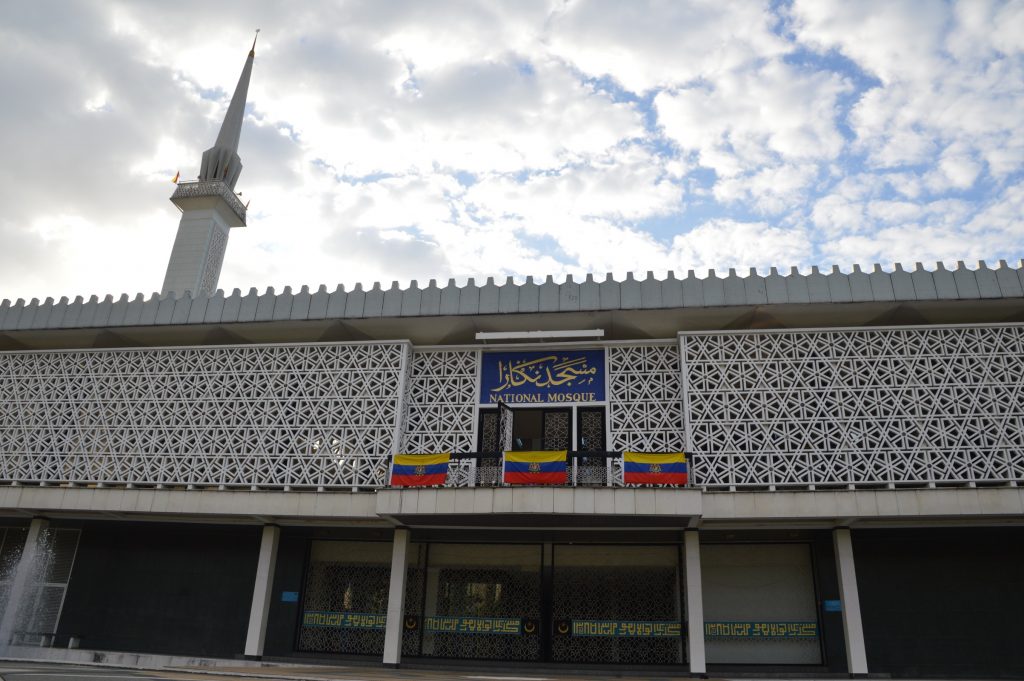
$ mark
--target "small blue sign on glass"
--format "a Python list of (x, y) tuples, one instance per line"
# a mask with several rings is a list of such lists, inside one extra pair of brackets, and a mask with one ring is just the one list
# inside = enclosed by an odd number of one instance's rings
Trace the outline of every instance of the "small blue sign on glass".
[(299, 599), (299, 592), (295, 591), (281, 591), (281, 602), (290, 603), (297, 603)]
[(839, 600), (823, 600), (823, 608), (825, 612), (841, 612), (842, 608), (841, 601)]
[(590, 350), (572, 350), (483, 353), (482, 358), (480, 403), (534, 404), (597, 402), (605, 400), (605, 360), (604, 349)]

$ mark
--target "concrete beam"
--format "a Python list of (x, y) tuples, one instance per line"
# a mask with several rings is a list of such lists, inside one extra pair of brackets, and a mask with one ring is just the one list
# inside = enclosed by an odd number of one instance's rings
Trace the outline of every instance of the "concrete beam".
[(347, 492), (150, 489), (6, 486), (0, 488), (0, 515), (127, 519), (184, 522), (232, 522), (255, 524), (321, 523), (331, 525), (365, 524), (380, 527), (430, 525), (438, 518), (502, 516), (497, 524), (507, 526), (514, 517), (591, 518), (610, 516), (632, 519), (639, 528), (649, 518), (655, 526), (664, 527), (678, 520), (678, 525), (708, 529), (771, 525), (822, 527), (900, 524), (911, 526), (935, 524), (1024, 523), (1024, 487), (812, 491), (702, 492), (696, 489), (600, 488), (580, 487), (388, 489)]
[(887, 520), (917, 521), (986, 519), (1003, 518), (1024, 518), (1024, 487), (959, 488), (851, 490), (718, 492), (704, 494), (702, 501), (703, 525), (733, 521), (750, 522), (837, 520), (864, 522)]
[(601, 515), (664, 517), (685, 517), (702, 515), (702, 494), (699, 490), (683, 489), (672, 489), (528, 487), (501, 487), (489, 488), (464, 488), (382, 490), (377, 493), (377, 513), (382, 516), (400, 516), (404, 519), (420, 516), (449, 515), (506, 514)]
[(45, 508), (47, 515), (75, 517), (108, 517), (176, 521), (239, 522), (264, 524), (269, 520), (275, 522), (318, 520), (337, 523), (368, 522), (380, 526), (390, 525), (376, 515), (376, 495), (371, 492), (359, 493), (342, 492), (320, 493), (309, 491), (188, 490), (105, 488), (9, 486), (0, 488), (0, 513), (10, 515), (41, 514)]

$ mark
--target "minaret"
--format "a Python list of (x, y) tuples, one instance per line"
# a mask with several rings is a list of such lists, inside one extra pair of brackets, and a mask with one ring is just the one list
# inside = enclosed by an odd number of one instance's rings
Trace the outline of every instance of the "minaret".
[(246, 226), (246, 208), (233, 191), (243, 165), (237, 153), (254, 56), (255, 38), (214, 145), (203, 153), (198, 181), (179, 183), (170, 200), (183, 212), (163, 283), (162, 294), (179, 296), (187, 291), (209, 295), (216, 291), (230, 228)]

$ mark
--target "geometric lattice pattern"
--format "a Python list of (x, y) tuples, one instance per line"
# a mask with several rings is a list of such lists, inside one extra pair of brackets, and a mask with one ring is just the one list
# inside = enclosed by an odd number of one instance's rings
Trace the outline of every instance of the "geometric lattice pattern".
[(801, 331), (683, 334), (681, 340), (686, 386), (686, 409), (693, 463), (693, 483), (704, 488), (933, 485), (938, 484), (1013, 484), (1024, 479), (1024, 326), (896, 328), (841, 331)]
[(406, 369), (410, 348), (406, 342), (111, 350), (0, 353), (0, 481), (232, 487), (374, 487), (387, 485), (388, 458), (400, 428), (400, 379)]
[(200, 284), (200, 292), (206, 295), (213, 295), (216, 289), (226, 249), (228, 237), (227, 232), (213, 225), (206, 257), (203, 267)]
[[(644, 547), (667, 554), (671, 561), (666, 565), (627, 565), (611, 566), (599, 564), (559, 566), (559, 553), (574, 547), (556, 546), (553, 573), (553, 618), (556, 624), (552, 644), (552, 658), (559, 662), (622, 664), (670, 664), (681, 662), (681, 635), (652, 637), (596, 637), (559, 634), (558, 624), (578, 620), (679, 622), (680, 602), (675, 547)], [(622, 552), (627, 555), (632, 547), (623, 547)]]
[[(578, 428), (579, 450), (584, 451), (604, 452), (607, 448), (605, 442), (605, 410), (601, 408), (581, 408), (578, 412)], [(605, 486), (609, 485), (609, 474), (613, 472), (608, 459), (595, 457), (574, 458), (572, 468), (570, 472), (572, 483), (576, 485), (596, 485)], [(621, 474), (616, 481), (621, 484)], [(610, 480), (616, 480), (613, 474)]]
[[(470, 549), (475, 555), (467, 557), (465, 548), (443, 544), (431, 544), (427, 556), (428, 567), (423, 601), (406, 602), (406, 613), (422, 614), (421, 631), (422, 655), (426, 657), (537, 661), (541, 653), (540, 621), (541, 615), (541, 545), (500, 545), (476, 544)], [(439, 618), (455, 618), (513, 620), (519, 633), (457, 632), (441, 627), (431, 627), (430, 621)]]
[[(304, 612), (357, 613), (361, 615), (386, 616), (390, 568), (390, 564), (350, 564), (339, 562), (311, 561), (308, 568), (303, 607)], [(384, 645), (384, 630), (379, 628), (370, 629), (306, 626), (304, 621), (300, 619), (298, 650), (306, 652), (341, 653), (371, 655), (381, 655)]]
[(571, 449), (570, 417), (571, 413), (567, 411), (553, 411), (544, 413), (543, 424), (543, 450), (554, 450)]
[(684, 439), (684, 425), (678, 348), (674, 345), (608, 346), (608, 403), (610, 422), (609, 442), (611, 451), (667, 452), (683, 451)]
[[(475, 450), (474, 433), (474, 412), (479, 353), (475, 350), (461, 351), (448, 350), (444, 351), (415, 351), (412, 355), (411, 374), (407, 382), (406, 397), (407, 414), (401, 449), (404, 453), (470, 452)], [(453, 460), (451, 460), (448, 486), (468, 486), (472, 477), (473, 460)]]

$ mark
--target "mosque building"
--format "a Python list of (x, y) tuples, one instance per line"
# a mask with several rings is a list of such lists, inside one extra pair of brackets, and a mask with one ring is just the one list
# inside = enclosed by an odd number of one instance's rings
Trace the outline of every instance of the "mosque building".
[(183, 657), (509, 668), (662, 669), (695, 676), (734, 672), (916, 676), (1024, 676), (1019, 618), (1024, 598), (1024, 269), (1008, 265), (827, 271), (642, 277), (428, 284), (227, 293), (216, 288), (231, 229), (246, 226), (246, 209), (234, 190), (243, 167), (238, 152), (254, 52), (250, 51), (215, 144), (203, 154), (198, 180), (178, 183), (171, 199), (182, 213), (161, 294), (1, 303), (0, 316), (0, 643), (8, 656), (81, 661), (152, 661)]

